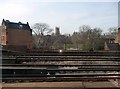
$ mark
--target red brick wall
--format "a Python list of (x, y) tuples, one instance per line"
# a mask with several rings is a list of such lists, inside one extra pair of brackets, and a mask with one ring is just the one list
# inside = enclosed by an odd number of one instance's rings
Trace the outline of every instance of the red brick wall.
[(6, 42), (7, 40), (7, 45), (12, 45), (23, 46), (27, 46), (28, 49), (31, 49), (32, 47), (32, 35), (31, 31), (25, 30), (11, 29), (7, 29), (7, 38)]
[(26, 46), (22, 46), (12, 45), (3, 45), (3, 47), (1, 48), (9, 50), (14, 51), (26, 52), (27, 51), (27, 47)]

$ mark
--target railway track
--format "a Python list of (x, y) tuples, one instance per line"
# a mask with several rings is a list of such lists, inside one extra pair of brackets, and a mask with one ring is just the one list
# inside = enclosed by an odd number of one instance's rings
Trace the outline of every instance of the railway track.
[(75, 51), (77, 52), (73, 51), (65, 51), (59, 52), (59, 49), (58, 51), (54, 51), (48, 52), (43, 51), (39, 52), (41, 51), (35, 52), (37, 51), (33, 52), (30, 52), (24, 53), (11, 51), (7, 50), (9, 51), (5, 50), (2, 50), (2, 53), (7, 55), (20, 56), (41, 56), (39, 55), (44, 56), (64, 56), (62, 55), (67, 56), (112, 56), (110, 55), (115, 56), (120, 56), (120, 51), (105, 51), (107, 52), (103, 51), (97, 51), (91, 52), (87, 51), (89, 52), (85, 51), (86, 52), (82, 51)]
[[(40, 53), (33, 55), (35, 54), (17, 55), (10, 55), (9, 58), (5, 58), (1, 59), (7, 63), (0, 65), (0, 69), (2, 69), (2, 75), (3, 73), (2, 80), (4, 82), (13, 82), (17, 81), (22, 82), (20, 81), (26, 82), (24, 81), (35, 82), (43, 82), (41, 81), (50, 82), (57, 82), (80, 81), (86, 82), (91, 81), (96, 81), (94, 82), (104, 81), (115, 80), (115, 81), (120, 79), (120, 52), (109, 52), (108, 54), (105, 52), (101, 53), (103, 52), (81, 52), (77, 53)], [(14, 61), (14, 63), (9, 63), (10, 61)], [(111, 63), (106, 64), (104, 63), (109, 62)], [(58, 64), (58, 63), (62, 63), (63, 64)], [(79, 64), (82, 63), (84, 64)], [(52, 63), (53, 62), (55, 63)]]
[(118, 65), (114, 64), (90, 64), (92, 65), (86, 64), (87, 65), (83, 64), (3, 64), (1, 65), (0, 66), (4, 68), (5, 67), (10, 67), (8, 68), (13, 67), (17, 68), (22, 67), (47, 67), (45, 66), (50, 67), (83, 67), (87, 66), (92, 67), (97, 67), (95, 66), (100, 67), (102, 66), (103, 68), (103, 66), (106, 67), (115, 68), (113, 67), (120, 68), (120, 67), (119, 63)]
[[(29, 59), (28, 60), (32, 59), (36, 60), (35, 59), (39, 60), (38, 59), (42, 60), (40, 59), (51, 59), (49, 60), (55, 59), (53, 60), (58, 59), (63, 59), (64, 61), (67, 59), (72, 59), (70, 60), (75, 59), (80, 59), (78, 60), (83, 59), (81, 60), (86, 59), (102, 59), (106, 60), (113, 59), (111, 60), (118, 59), (120, 58), (120, 57), (95, 57), (97, 56), (89, 57), (83, 57), (79, 56), (81, 57), (73, 56), (74, 57), (68, 56), (20, 56), (14, 57), (16, 56), (10, 56), (10, 58), (2, 58), (5, 60), (12, 60), (21, 59), (22, 60), (27, 59), (25, 60)], [(65, 60), (64, 60), (64, 59), (65, 59)]]
[(77, 77), (70, 78), (72, 77), (68, 78), (64, 77), (65, 78), (56, 77), (58, 78), (52, 77), (48, 77), (50, 78), (44, 77), (7, 77), (9, 78), (4, 78), (1, 80), (8, 81), (27, 81), (32, 82), (30, 81), (34, 82), (32, 81), (37, 82), (43, 81), (41, 82), (45, 81), (43, 82), (51, 82), (49, 81), (54, 82), (64, 82), (62, 81), (67, 82), (72, 81), (70, 82), (77, 81), (87, 82), (90, 81), (97, 82), (104, 81), (108, 81), (108, 79), (117, 80), (115, 79), (120, 79), (120, 77), (99, 77), (93, 78), (95, 77), (88, 77), (90, 78), (86, 77), (82, 77), (84, 78), (79, 77), (75, 78)]

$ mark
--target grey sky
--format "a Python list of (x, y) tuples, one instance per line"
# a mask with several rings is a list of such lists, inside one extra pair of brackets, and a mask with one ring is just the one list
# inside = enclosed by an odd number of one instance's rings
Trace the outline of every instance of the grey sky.
[[(118, 26), (118, 0), (104, 0), (104, 2), (97, 2), (96, 0), (92, 0), (92, 2), (91, 2), (87, 0), (79, 2), (81, 0), (63, 0), (65, 1), (57, 0), (19, 0), (21, 1), (15, 0), (2, 0), (0, 4), (0, 13), (1, 11), (0, 18), (1, 22), (3, 18), (11, 21), (18, 22), (20, 21), (24, 23), (29, 22), (31, 26), (32, 25), (35, 23), (42, 22), (47, 23), (52, 27), (50, 28), (55, 28), (55, 26), (57, 26), (61, 28), (61, 32), (64, 33), (72, 33), (79, 30), (79, 26), (84, 25), (89, 25), (92, 27), (99, 27), (104, 30), (105, 33), (109, 27), (114, 27)], [(59, 2), (56, 2), (57, 1)], [(112, 2), (113, 1), (115, 2)]]

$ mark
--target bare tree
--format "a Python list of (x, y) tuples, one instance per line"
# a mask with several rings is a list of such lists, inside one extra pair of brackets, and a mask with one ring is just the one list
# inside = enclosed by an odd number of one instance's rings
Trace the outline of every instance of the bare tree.
[(45, 23), (35, 23), (32, 28), (33, 29), (33, 33), (34, 37), (33, 35), (34, 42), (33, 40), (34, 43), (33, 43), (36, 48), (39, 48), (44, 46), (45, 35), (47, 35), (51, 34), (53, 30), (49, 28), (51, 27), (47, 24)]
[(78, 32), (74, 32), (71, 38), (73, 43), (74, 47), (78, 49), (80, 47), (78, 47), (80, 43), (80, 33)]
[(107, 30), (109, 31), (108, 34), (109, 36), (115, 38), (117, 34), (117, 27), (111, 27)]
[(43, 35), (47, 34), (50, 34), (52, 32), (52, 28), (51, 30), (50, 27), (48, 24), (44, 23), (35, 23), (32, 28), (33, 28), (33, 32), (37, 35), (45, 36)]
[(85, 32), (91, 29), (92, 28), (88, 25), (83, 25), (79, 27), (79, 32)]
[(79, 28), (79, 32), (77, 32), (72, 35), (73, 43), (74, 44), (76, 44), (77, 48), (81, 49), (82, 50), (89, 50), (93, 49), (97, 50), (102, 49), (103, 45), (102, 36), (102, 30), (99, 28), (91, 28), (91, 27), (87, 25), (84, 25)]

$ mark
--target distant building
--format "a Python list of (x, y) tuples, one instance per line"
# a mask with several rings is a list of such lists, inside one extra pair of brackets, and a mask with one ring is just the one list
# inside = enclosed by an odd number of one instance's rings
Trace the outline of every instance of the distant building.
[(106, 43), (105, 41), (105, 50), (117, 51), (120, 50), (120, 45), (117, 43)]
[(120, 28), (118, 28), (118, 33), (116, 37), (117, 38), (110, 38), (110, 37), (105, 39), (105, 43), (104, 48), (106, 50), (119, 51), (120, 49)]
[(58, 36), (60, 35), (60, 29), (61, 28), (57, 27), (55, 29), (55, 35)]
[(1, 43), (3, 47), (4, 48), (10, 50), (20, 50), (24, 49), (23, 50), (27, 49), (31, 49), (32, 47), (32, 29), (30, 27), (28, 21), (27, 24), (21, 23), (22, 22), (14, 23), (16, 22), (11, 22), (8, 20), (4, 20), (4, 18), (0, 27), (0, 30), (2, 30), (1, 37)]

